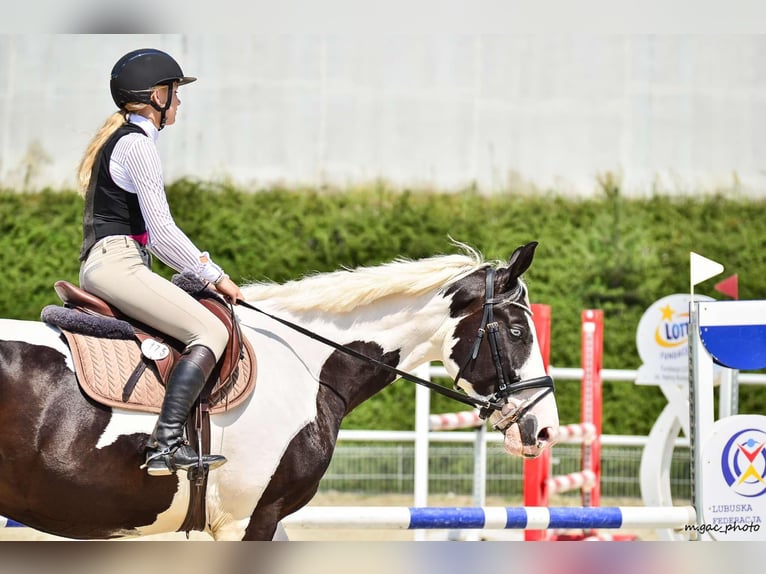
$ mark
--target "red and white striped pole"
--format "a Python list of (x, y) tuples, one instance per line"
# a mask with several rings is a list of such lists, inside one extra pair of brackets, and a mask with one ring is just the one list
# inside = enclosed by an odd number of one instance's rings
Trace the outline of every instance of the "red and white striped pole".
[(603, 353), (603, 335), (604, 327), (602, 310), (583, 310), (582, 315), (582, 360), (583, 376), (581, 384), (581, 422), (595, 425), (596, 437), (593, 442), (583, 442), (582, 449), (582, 470), (591, 470), (597, 479), (592, 489), (581, 489), (582, 507), (600, 506), (600, 483), (601, 471), (600, 440), (602, 433), (602, 382), (601, 377)]
[[(541, 455), (534, 459), (523, 459), (523, 497), (525, 506), (548, 506), (548, 489), (547, 479), (550, 474), (551, 462), (550, 449), (545, 449)], [(533, 319), (545, 370), (548, 374), (550, 365), (551, 333), (551, 306), (541, 304), (532, 304)], [(546, 530), (525, 530), (524, 534), (525, 540), (544, 540), (546, 536)]]
[[(549, 506), (549, 495), (580, 487), (583, 506), (598, 506), (600, 502), (600, 438), (602, 430), (602, 405), (601, 374), (603, 351), (603, 310), (584, 310), (581, 315), (581, 365), (584, 373), (581, 382), (581, 422), (560, 427), (560, 438), (575, 437), (583, 438), (581, 471), (558, 477), (551, 477), (551, 452), (548, 448), (537, 459), (525, 459), (523, 465), (524, 482), (523, 491), (525, 506)], [(535, 322), (546, 371), (549, 371), (550, 345), (550, 308), (542, 309), (539, 320), (535, 309)], [(525, 530), (525, 540), (545, 540), (548, 534), (543, 530)]]

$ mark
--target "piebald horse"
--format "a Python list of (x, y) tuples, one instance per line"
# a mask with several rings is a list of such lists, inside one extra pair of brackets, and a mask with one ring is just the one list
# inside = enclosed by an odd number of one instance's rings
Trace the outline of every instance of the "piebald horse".
[[(510, 455), (535, 457), (554, 442), (559, 424), (551, 380), (545, 372), (532, 319), (527, 288), (521, 277), (532, 263), (536, 242), (519, 247), (506, 263), (485, 261), (467, 246), (464, 253), (431, 257), (415, 261), (399, 259), (383, 265), (319, 274), (282, 284), (252, 284), (243, 289), (247, 303), (258, 308), (236, 307), (237, 319), (258, 357), (258, 382), (250, 399), (211, 419), (211, 451), (224, 454), (230, 462), (209, 474), (206, 503), (207, 532), (216, 540), (269, 540), (282, 531), (280, 521), (311, 501), (330, 462), (343, 417), (398, 378), (398, 372), (407, 372), (426, 362), (441, 361), (464, 396), (481, 403), (490, 423), (504, 434), (504, 448)], [(0, 514), (41, 531), (73, 539), (108, 539), (177, 532), (186, 512), (190, 485), (185, 474), (151, 478), (140, 467), (146, 441), (157, 415), (104, 407), (89, 399), (79, 388), (69, 351), (56, 327), (43, 323), (0, 318)], [(277, 317), (343, 346), (340, 350), (282, 323)]]

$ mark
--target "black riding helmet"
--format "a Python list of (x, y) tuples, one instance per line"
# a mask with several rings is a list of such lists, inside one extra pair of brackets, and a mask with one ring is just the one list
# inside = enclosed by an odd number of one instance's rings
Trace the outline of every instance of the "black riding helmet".
[[(138, 49), (130, 52), (123, 56), (114, 66), (111, 73), (110, 88), (114, 102), (121, 110), (128, 102), (137, 102), (149, 104), (161, 113), (160, 130), (165, 126), (165, 115), (171, 104), (173, 93), (173, 83), (177, 82), (181, 85), (193, 82), (197, 78), (185, 76), (180, 66), (171, 56), (164, 52), (156, 49)], [(168, 85), (168, 96), (165, 106), (161, 107), (151, 100), (152, 89), (162, 85)]]

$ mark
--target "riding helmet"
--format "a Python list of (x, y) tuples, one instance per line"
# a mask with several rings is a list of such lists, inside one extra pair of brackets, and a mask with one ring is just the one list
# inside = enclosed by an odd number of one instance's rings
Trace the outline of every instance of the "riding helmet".
[(176, 81), (181, 85), (196, 81), (195, 77), (185, 76), (179, 64), (168, 53), (155, 49), (138, 49), (125, 54), (114, 66), (111, 73), (110, 87), (113, 100), (119, 108), (123, 108), (127, 103), (132, 102), (152, 103), (150, 99), (152, 89), (157, 86), (165, 84), (170, 85)]

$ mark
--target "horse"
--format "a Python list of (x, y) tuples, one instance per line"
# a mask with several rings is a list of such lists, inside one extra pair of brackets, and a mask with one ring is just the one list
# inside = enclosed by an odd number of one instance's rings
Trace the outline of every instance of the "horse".
[[(205, 531), (215, 540), (271, 540), (285, 535), (280, 521), (311, 501), (331, 460), (342, 421), (357, 406), (424, 362), (441, 361), (457, 385), (453, 393), (482, 405), (484, 415), (504, 436), (504, 449), (511, 456), (535, 457), (555, 442), (558, 419), (551, 378), (545, 372), (529, 304), (528, 290), (522, 276), (532, 263), (536, 241), (517, 248), (507, 262), (485, 260), (479, 252), (462, 244), (462, 252), (413, 260), (401, 258), (379, 265), (314, 274), (284, 283), (256, 283), (242, 287), (246, 300), (236, 308), (237, 322), (258, 356), (257, 385), (248, 400), (211, 418), (211, 450), (224, 454), (229, 462), (208, 475)], [(69, 349), (56, 326), (39, 321), (0, 320), (0, 514), (42, 532), (74, 539), (111, 539), (177, 532), (186, 512), (191, 487), (185, 474), (151, 477), (139, 466), (157, 415), (103, 406), (84, 394), (78, 384)]]

